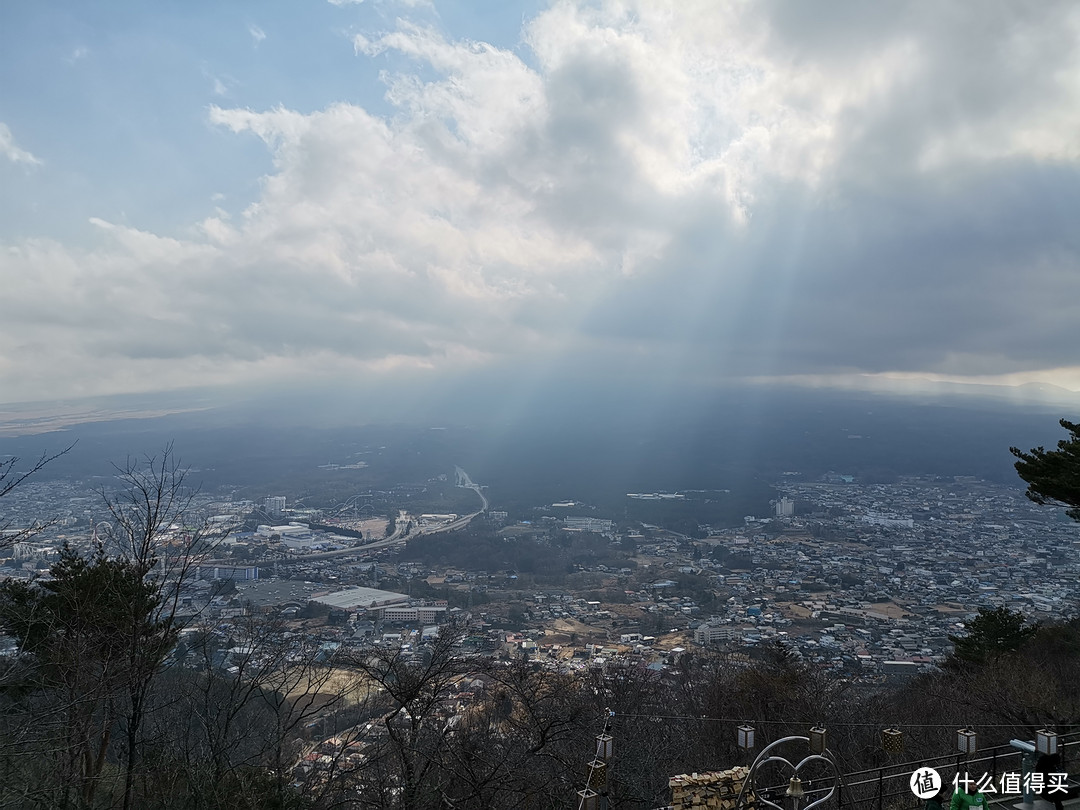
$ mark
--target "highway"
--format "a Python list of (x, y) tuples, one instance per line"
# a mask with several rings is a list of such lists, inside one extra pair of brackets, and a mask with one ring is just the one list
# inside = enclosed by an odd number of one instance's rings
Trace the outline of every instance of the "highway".
[[(267, 565), (274, 563), (278, 565), (289, 565), (361, 554), (395, 545), (407, 539), (403, 532), (406, 522), (399, 518), (396, 523), (394, 534), (384, 539), (333, 551), (315, 553), (285, 560), (267, 561)], [(473, 518), (487, 510), (489, 503), (480, 486), (474, 483), (462, 468), (454, 467), (459, 487), (473, 490), (481, 498), (481, 508), (476, 512), (462, 516), (447, 525), (419, 530), (408, 537), (416, 537), (424, 535), (456, 530), (467, 526)]]
[(482, 504), (481, 509), (477, 512), (467, 516), (466, 523), (473, 517), (487, 510), (489, 503), (480, 486), (474, 483), (465, 471), (460, 466), (456, 466), (455, 471), (458, 487), (472, 489), (481, 499)]

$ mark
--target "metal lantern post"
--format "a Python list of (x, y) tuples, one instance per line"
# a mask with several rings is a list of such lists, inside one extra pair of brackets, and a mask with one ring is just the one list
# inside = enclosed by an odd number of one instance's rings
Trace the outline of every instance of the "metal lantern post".
[(596, 758), (604, 760), (609, 760), (612, 756), (612, 748), (613, 738), (608, 734), (604, 733), (596, 737), (597, 746), (596, 751)]
[(754, 748), (754, 741), (755, 731), (754, 727), (744, 723), (737, 728), (737, 744), (739, 748), (749, 751)]
[(959, 752), (965, 755), (971, 755), (975, 753), (976, 749), (976, 733), (970, 728), (958, 730), (957, 735), (957, 748)]
[(601, 792), (605, 789), (607, 782), (607, 764), (603, 760), (595, 759), (588, 764), (587, 778), (588, 782), (587, 787), (596, 791)]
[(737, 727), (737, 746), (742, 752), (745, 759), (739, 759), (744, 763), (750, 760), (755, 743), (755, 730), (753, 726), (744, 723)]
[(1045, 755), (1053, 755), (1058, 753), (1058, 736), (1056, 732), (1046, 729), (1036, 730), (1036, 748), (1039, 753)]
[(897, 728), (888, 728), (883, 730), (882, 735), (882, 745), (884, 752), (892, 754), (898, 754), (903, 752), (903, 733)]
[(586, 787), (576, 792), (578, 810), (607, 810), (607, 789), (609, 765), (613, 754), (613, 738), (608, 732), (615, 713), (608, 709), (602, 733), (595, 737), (595, 755), (586, 767)]
[(608, 788), (607, 781), (608, 763), (613, 753), (613, 740), (611, 735), (607, 734), (606, 726), (604, 732), (596, 737), (596, 756), (589, 764), (587, 790), (593, 790), (596, 794), (594, 807), (598, 810), (606, 810), (608, 803)]

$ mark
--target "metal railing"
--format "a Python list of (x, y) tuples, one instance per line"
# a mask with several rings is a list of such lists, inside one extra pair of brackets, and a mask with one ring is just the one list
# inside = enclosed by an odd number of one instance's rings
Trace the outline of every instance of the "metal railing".
[[(1021, 773), (1023, 752), (1007, 744), (978, 751), (975, 755), (951, 754), (935, 758), (896, 763), (840, 775), (838, 779), (836, 803), (837, 810), (912, 810), (923, 807), (925, 803), (914, 795), (910, 787), (912, 772), (928, 766), (941, 773), (945, 786), (951, 785), (954, 774), (965, 773), (974, 777), (989, 774), (997, 787), (1000, 775), (1012, 772)], [(1068, 749), (1080, 745), (1080, 733), (1059, 736), (1058, 744), (1062, 759), (1062, 770), (1066, 770), (1066, 764), (1069, 760)], [(803, 785), (807, 804), (814, 797), (824, 796), (832, 788), (831, 784), (821, 786), (807, 782)], [(783, 797), (787, 783), (756, 791), (768, 797)], [(987, 794), (990, 801), (1007, 796), (1016, 797), (1018, 793), (1000, 794)]]

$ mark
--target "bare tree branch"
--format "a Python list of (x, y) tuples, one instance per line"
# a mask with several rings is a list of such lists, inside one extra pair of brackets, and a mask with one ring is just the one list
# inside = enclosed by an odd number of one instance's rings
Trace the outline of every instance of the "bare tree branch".
[[(20, 458), (13, 456), (4, 461), (0, 461), (0, 499), (7, 495), (33, 475), (39, 472), (51, 462), (65, 455), (74, 448), (77, 441), (57, 453), (50, 455), (44, 452), (28, 470), (15, 470)], [(0, 549), (8, 548), (37, 534), (50, 526), (52, 522), (39, 523), (17, 531), (10, 531), (10, 522), (0, 523)]]

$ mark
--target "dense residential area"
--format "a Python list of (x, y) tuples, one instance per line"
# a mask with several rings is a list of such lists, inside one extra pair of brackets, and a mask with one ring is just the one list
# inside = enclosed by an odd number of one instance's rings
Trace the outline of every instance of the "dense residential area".
[[(498, 648), (572, 669), (621, 656), (664, 667), (674, 650), (697, 646), (743, 649), (784, 640), (809, 661), (852, 677), (871, 680), (917, 672), (940, 663), (953, 647), (947, 637), (960, 633), (979, 607), (1008, 607), (1033, 621), (1071, 618), (1080, 574), (1075, 526), (1060, 513), (1033, 505), (1017, 488), (968, 479), (946, 481), (911, 479), (893, 484), (802, 482), (793, 474), (778, 482), (773, 515), (749, 516), (741, 528), (708, 529), (705, 537), (692, 538), (655, 526), (623, 526), (614, 518), (576, 516), (574, 504), (538, 507), (533, 521), (513, 523), (498, 509), (476, 515), (470, 524), (444, 534), (439, 527), (459, 519), (457, 514), (395, 514), (396, 530), (386, 518), (328, 519), (311, 510), (287, 510), (283, 496), (259, 503), (201, 497), (197, 507), (209, 516), (207, 539), (213, 546), (195, 569), (185, 600), (192, 616), (233, 617), (256, 611), (294, 618), (301, 612), (331, 610), (340, 626), (335, 641), (344, 641), (361, 625), (369, 642), (461, 619)], [(65, 542), (86, 550), (93, 535), (77, 528), (98, 510), (96, 494), (67, 482), (29, 483), (4, 499), (9, 530), (54, 521), (37, 535), (12, 546), (1, 571), (18, 578), (44, 574)], [(506, 565), (475, 570), (456, 563), (485, 541), (499, 544), (486, 561)], [(382, 600), (333, 599), (358, 587), (385, 591)], [(350, 534), (339, 534), (320, 520), (331, 520)], [(547, 553), (546, 566), (536, 566), (536, 554)]]
[[(904, 720), (923, 756), (940, 754), (939, 724), (922, 725), (933, 713), (960, 723), (991, 722), (990, 740), (1062, 712), (1054, 691), (1074, 688), (1062, 681), (1037, 705), (1006, 703), (981, 679), (987, 648), (1008, 656), (1032, 644), (1055, 646), (1040, 633), (1071, 633), (1077, 576), (1075, 525), (1009, 487), (975, 479), (908, 478), (889, 484), (862, 484), (853, 476), (829, 474), (816, 482), (788, 472), (777, 483), (767, 514), (745, 516), (740, 527), (700, 526), (695, 536), (602, 514), (585, 502), (570, 500), (532, 506), (528, 520), (514, 520), (471, 481), (460, 485), (481, 509), (464, 515), (395, 509), (385, 516), (291, 507), (286, 496), (237, 499), (183, 490), (183, 512), (162, 512), (150, 526), (135, 500), (68, 481), (26, 481), (3, 500), (8, 545), (4, 558), (6, 661), (44, 660), (60, 651), (20, 632), (29, 603), (40, 613), (58, 609), (51, 595), (77, 600), (81, 581), (124, 573), (99, 554), (138, 535), (154, 547), (142, 570), (150, 591), (128, 580), (129, 599), (149, 599), (145, 631), (159, 647), (123, 646), (135, 662), (91, 690), (90, 711), (76, 721), (86, 738), (70, 752), (115, 751), (93, 765), (64, 770), (17, 806), (33, 807), (82, 791), (85, 806), (146, 799), (145, 786), (116, 781), (155, 745), (219, 770), (202, 784), (174, 761), (172, 794), (159, 806), (221, 806), (241, 793), (312, 809), (355, 800), (361, 806), (435, 807), (452, 796), (464, 806), (563, 805), (585, 787), (573, 758), (586, 761), (589, 736), (608, 729), (625, 749), (605, 786), (628, 807), (665, 805), (669, 776), (736, 765), (746, 757), (735, 744), (737, 727), (756, 722), (764, 740), (801, 732), (800, 717), (843, 724), (854, 710), (870, 721), (832, 742), (853, 771), (879, 763), (873, 735)], [(126, 608), (97, 598), (100, 626), (80, 629), (92, 646), (86, 672), (110, 669), (110, 611)], [(15, 773), (66, 724), (25, 726), (17, 711), (11, 721), (29, 747), (1, 752)], [(459, 772), (463, 744), (500, 752), (478, 785)], [(171, 693), (184, 705), (214, 700), (178, 738)], [(428, 488), (444, 491), (451, 476), (405, 487), (419, 507)], [(668, 740), (666, 754), (644, 766), (649, 734)], [(936, 683), (937, 698), (912, 707), (904, 695)], [(59, 657), (51, 666), (80, 679), (79, 666)], [(689, 733), (664, 717), (701, 718)], [(1012, 627), (1004, 650), (996, 650), (1002, 626)], [(128, 749), (108, 739), (126, 728)], [(956, 699), (958, 688), (980, 697), (975, 703)], [(652, 494), (677, 503), (680, 493)]]

